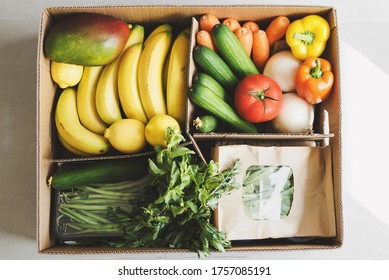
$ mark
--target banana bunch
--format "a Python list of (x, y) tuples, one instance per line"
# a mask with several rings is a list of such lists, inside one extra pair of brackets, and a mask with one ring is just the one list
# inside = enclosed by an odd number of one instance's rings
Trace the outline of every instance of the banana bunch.
[[(82, 156), (102, 155), (113, 148), (120, 151), (120, 147), (112, 146), (114, 139), (109, 139), (104, 134), (112, 125), (123, 119), (133, 119), (142, 123), (146, 126), (150, 119), (159, 114), (169, 115), (183, 126), (185, 119), (185, 104), (187, 87), (190, 32), (189, 27), (180, 32), (174, 40), (172, 27), (168, 24), (162, 24), (154, 29), (145, 40), (144, 26), (138, 25), (130, 25), (131, 32), (127, 42), (120, 55), (112, 62), (103, 66), (84, 66), (80, 82), (75, 86), (66, 88), (61, 93), (55, 109), (55, 121), (59, 140), (66, 149), (75, 154)], [(117, 143), (126, 141), (114, 141)]]
[(102, 136), (89, 130), (82, 125), (79, 119), (77, 109), (77, 92), (74, 88), (70, 87), (64, 90), (60, 95), (56, 106), (55, 115), (55, 123), (60, 141), (69, 151), (81, 156), (85, 156), (105, 154), (110, 149), (110, 145), (108, 140)]

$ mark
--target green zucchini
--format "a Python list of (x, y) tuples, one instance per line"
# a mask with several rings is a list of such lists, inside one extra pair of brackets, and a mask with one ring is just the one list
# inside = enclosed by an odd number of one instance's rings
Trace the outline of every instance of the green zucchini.
[(205, 46), (196, 46), (194, 50), (193, 56), (195, 61), (203, 70), (205, 72), (211, 76), (217, 81), (225, 88), (229, 90), (234, 90), (236, 86), (239, 82), (239, 80), (232, 71), (229, 67), (224, 61), (216, 52), (209, 48)]
[(231, 94), (224, 89), (220, 84), (220, 83), (216, 81), (213, 77), (207, 74), (202, 72), (199, 72), (194, 75), (193, 80), (193, 84), (200, 84), (209, 88), (210, 89), (217, 95), (222, 99), (226, 101), (227, 103), (232, 104), (233, 99), (232, 98), (232, 94)]
[(116, 159), (93, 161), (63, 163), (49, 179), (49, 187), (59, 190), (64, 190), (78, 187), (89, 184), (106, 183), (114, 183), (129, 180), (134, 180), (139, 179), (147, 175), (148, 171), (148, 162), (146, 158), (140, 158), (135, 158)]
[(218, 121), (217, 120), (214, 116), (210, 115), (205, 115), (198, 117), (192, 122), (194, 126), (199, 132), (206, 133), (214, 132), (217, 128)]
[(193, 84), (188, 93), (190, 100), (198, 106), (202, 108), (219, 119), (227, 123), (238, 131), (245, 133), (255, 133), (257, 132), (256, 128), (253, 124), (246, 121), (242, 120), (232, 107), (223, 100), (216, 95), (215, 95), (213, 91), (206, 87), (202, 85), (198, 84)]
[(251, 59), (247, 54), (236, 36), (231, 30), (230, 28), (223, 24), (216, 24), (212, 29), (212, 36), (215, 46), (223, 59), (237, 77), (241, 79), (247, 76), (254, 74), (260, 73)]

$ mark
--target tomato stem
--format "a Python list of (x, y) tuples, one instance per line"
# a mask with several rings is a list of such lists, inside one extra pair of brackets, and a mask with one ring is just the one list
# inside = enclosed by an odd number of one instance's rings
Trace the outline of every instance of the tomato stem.
[(261, 91), (256, 89), (251, 90), (246, 93), (256, 98), (261, 101), (264, 101), (266, 99), (270, 99), (275, 101), (279, 101), (278, 100), (272, 97), (268, 96), (266, 96), (267, 91), (271, 88), (270, 87), (269, 85), (268, 88)]
[(266, 111), (266, 99), (269, 99), (274, 101), (278, 101), (278, 99), (271, 97), (266, 95), (267, 91), (270, 89), (270, 85), (269, 84), (268, 88), (261, 91), (256, 89), (251, 90), (246, 93), (254, 97), (263, 103), (264, 110), (263, 113), (264, 115)]

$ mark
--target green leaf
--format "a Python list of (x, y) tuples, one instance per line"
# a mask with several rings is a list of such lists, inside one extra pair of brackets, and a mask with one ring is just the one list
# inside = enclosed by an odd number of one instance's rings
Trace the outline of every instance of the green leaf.
[(169, 186), (167, 187), (172, 187), (178, 183), (180, 179), (181, 174), (177, 163), (176, 162), (172, 162), (170, 173), (170, 175)]
[(167, 172), (165, 170), (161, 169), (150, 159), (149, 160), (149, 169), (152, 174), (153, 175), (157, 175), (162, 176), (166, 174)]
[(169, 243), (169, 247), (174, 248), (180, 248), (182, 246), (183, 232), (177, 232), (179, 233), (175, 234), (173, 242), (170, 245)]
[(194, 154), (196, 153), (188, 148), (184, 147), (180, 147), (175, 149), (170, 153), (170, 158), (173, 159), (178, 158), (176, 157), (180, 157), (187, 154)]
[(165, 224), (169, 223), (170, 219), (170, 217), (168, 216), (159, 216), (157, 217), (157, 221), (158, 221)]
[(198, 195), (198, 199), (202, 205), (205, 205), (207, 203), (208, 191), (207, 193), (206, 189), (200, 189)]
[(201, 172), (197, 172), (192, 175), (192, 180), (195, 184), (196, 186), (200, 186), (204, 183), (206, 175), (207, 174), (205, 174)]
[(171, 150), (174, 148), (178, 147), (178, 146), (180, 143), (185, 141), (185, 140), (184, 136), (180, 133), (175, 131), (169, 127), (168, 129), (167, 127), (167, 150)]
[(174, 217), (175, 217), (181, 214), (185, 211), (185, 208), (181, 206), (177, 205), (170, 205), (170, 208), (172, 212), (173, 216)]
[(217, 240), (213, 240), (212, 244), (214, 248), (221, 252), (222, 252), (226, 251), (224, 250), (224, 246)]
[(180, 179), (181, 183), (180, 184), (180, 188), (183, 189), (188, 186), (190, 185), (191, 181), (191, 177), (186, 173), (181, 173), (180, 175)]
[(165, 195), (164, 200), (166, 204), (174, 203), (180, 200), (181, 197), (183, 193), (179, 189), (175, 188), (175, 189), (168, 190)]
[(156, 240), (157, 239), (161, 229), (162, 227), (160, 222), (159, 224), (157, 224), (154, 228), (152, 232), (153, 232), (152, 235), (152, 240)]
[(185, 203), (186, 207), (190, 209), (193, 213), (197, 213), (198, 209), (197, 205), (193, 202), (191, 201), (186, 201)]
[(158, 153), (161, 151), (165, 150), (165, 147), (164, 147), (160, 145), (156, 145), (154, 148), (154, 150)]
[(219, 172), (219, 164), (211, 160), (208, 165), (208, 173), (210, 176), (214, 176), (218, 174)]

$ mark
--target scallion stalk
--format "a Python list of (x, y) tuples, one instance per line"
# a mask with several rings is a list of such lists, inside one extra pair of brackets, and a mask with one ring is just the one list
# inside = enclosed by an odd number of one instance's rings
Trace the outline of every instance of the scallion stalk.
[(120, 233), (121, 231), (118, 224), (109, 213), (110, 209), (120, 209), (124, 212), (129, 213), (133, 211), (135, 202), (143, 197), (145, 192), (145, 188), (150, 185), (150, 175), (143, 178), (136, 180), (115, 183), (95, 184), (86, 185), (67, 191), (60, 192), (60, 202), (58, 208), (57, 224), (60, 225), (62, 222), (63, 234), (74, 234), (78, 235), (90, 233)]

